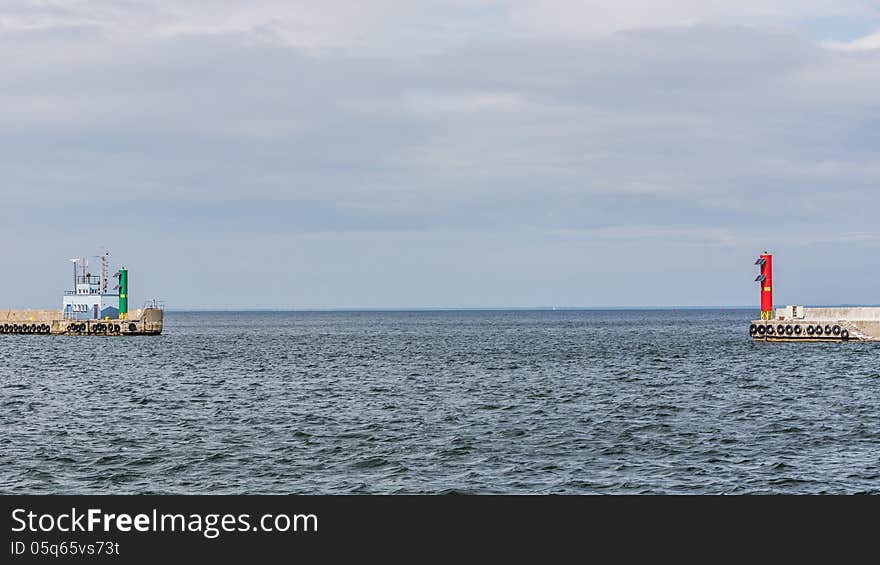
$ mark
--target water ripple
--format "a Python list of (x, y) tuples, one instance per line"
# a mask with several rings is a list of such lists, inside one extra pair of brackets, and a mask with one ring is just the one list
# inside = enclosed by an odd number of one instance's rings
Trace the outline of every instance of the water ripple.
[(856, 343), (810, 346), (752, 343), (746, 335), (751, 312), (726, 311), (282, 313), (168, 313), (166, 333), (156, 338), (117, 339), (82, 337), (1, 336), (0, 355), (0, 492), (7, 493), (756, 493), (880, 493), (880, 370), (880, 346)]

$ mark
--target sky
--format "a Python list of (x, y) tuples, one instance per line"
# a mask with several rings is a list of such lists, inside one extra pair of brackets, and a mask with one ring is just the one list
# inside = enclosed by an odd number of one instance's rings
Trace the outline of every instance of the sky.
[(757, 306), (756, 257), (764, 250), (774, 253), (776, 304), (879, 304), (880, 291), (880, 3), (857, 0), (540, 0), (300, 1), (272, 0), (7, 0), (0, 4), (0, 291), (0, 308), (58, 307), (71, 278), (69, 258), (111, 251), (115, 265), (129, 268), (132, 306), (157, 297), (170, 308), (315, 308)]

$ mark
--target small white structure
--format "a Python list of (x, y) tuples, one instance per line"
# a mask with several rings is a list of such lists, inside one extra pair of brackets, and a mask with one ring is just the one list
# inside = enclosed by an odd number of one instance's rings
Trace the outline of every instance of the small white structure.
[(782, 320), (791, 320), (804, 319), (806, 314), (804, 306), (790, 305), (782, 309), (777, 309), (776, 318)]

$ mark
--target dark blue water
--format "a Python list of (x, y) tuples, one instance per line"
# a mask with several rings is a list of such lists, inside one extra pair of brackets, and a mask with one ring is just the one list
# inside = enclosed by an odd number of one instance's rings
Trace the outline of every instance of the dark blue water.
[(163, 336), (134, 338), (3, 336), (0, 340), (0, 493), (844, 493), (880, 492), (880, 344), (752, 344), (747, 335), (752, 311), (722, 311), (582, 311), (279, 313), (168, 313)]

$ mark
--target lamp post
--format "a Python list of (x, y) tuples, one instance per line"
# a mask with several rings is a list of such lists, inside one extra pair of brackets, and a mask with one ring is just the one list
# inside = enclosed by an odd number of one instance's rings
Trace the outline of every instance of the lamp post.
[(76, 270), (79, 259), (75, 258), (73, 258), (69, 260), (72, 263), (73, 267), (73, 279), (74, 283), (73, 288), (73, 292), (74, 296), (76, 294), (77, 284), (76, 280), (77, 276)]

